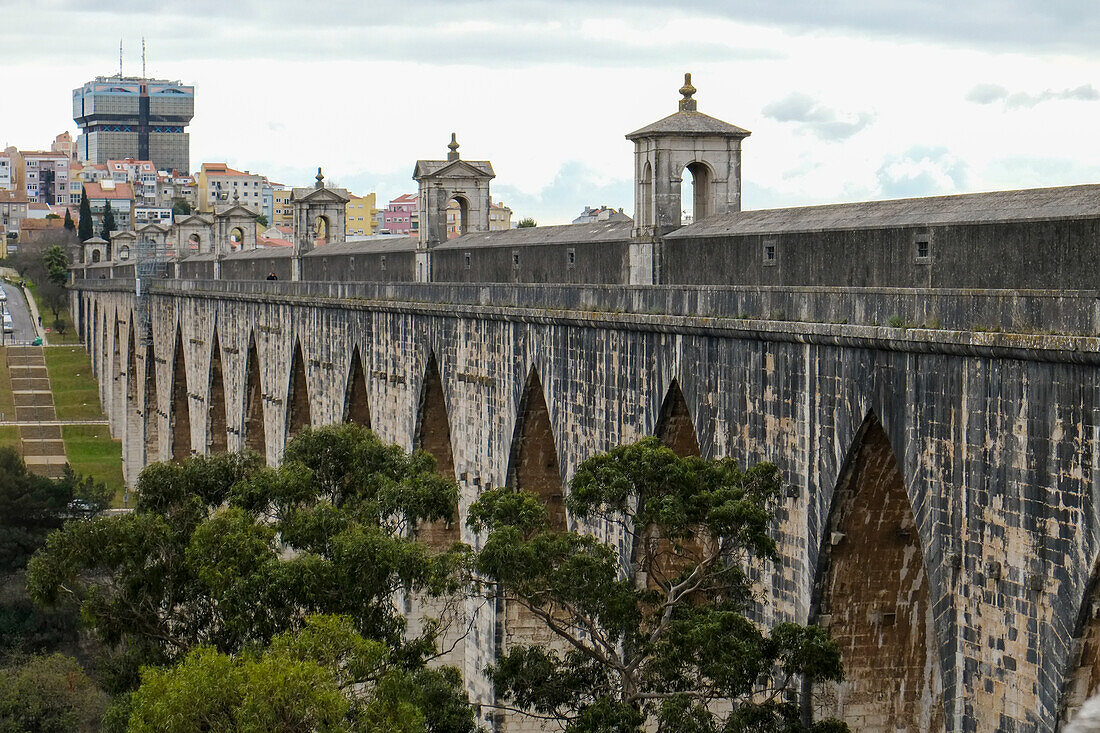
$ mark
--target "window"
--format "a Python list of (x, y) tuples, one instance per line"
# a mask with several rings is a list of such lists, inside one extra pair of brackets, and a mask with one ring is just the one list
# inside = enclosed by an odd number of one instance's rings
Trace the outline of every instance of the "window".
[(778, 254), (778, 247), (777, 240), (773, 239), (766, 239), (763, 243), (763, 266), (774, 266), (777, 264)]
[(931, 264), (931, 233), (920, 233), (913, 236), (915, 259), (916, 264)]
[(518, 269), (520, 261), (519, 251), (513, 250), (512, 253), (512, 263), (513, 269)]
[(567, 267), (572, 268), (575, 266), (575, 250), (571, 248), (567, 250)]
[(467, 251), (464, 255), (464, 266), (467, 270), (471, 269), (471, 253)]

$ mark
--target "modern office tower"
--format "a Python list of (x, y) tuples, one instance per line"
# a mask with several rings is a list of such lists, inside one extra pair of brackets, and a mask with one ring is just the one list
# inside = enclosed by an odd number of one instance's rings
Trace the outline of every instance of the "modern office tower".
[(152, 161), (158, 170), (189, 171), (189, 136), (185, 129), (194, 115), (194, 86), (184, 85), (180, 82), (133, 77), (114, 76), (97, 78), (73, 90), (73, 116), (81, 131), (77, 139), (78, 159), (82, 162), (105, 164), (109, 161), (130, 158)]

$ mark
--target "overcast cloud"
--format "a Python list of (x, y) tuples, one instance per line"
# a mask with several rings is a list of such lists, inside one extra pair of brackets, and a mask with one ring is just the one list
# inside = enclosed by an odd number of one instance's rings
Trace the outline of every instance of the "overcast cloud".
[(675, 111), (683, 72), (691, 70), (701, 111), (754, 131), (743, 147), (744, 206), (752, 208), (1100, 181), (1100, 16), (1094, 0), (879, 0), (738, 0), (697, 0), (688, 7), (652, 0), (457, 0), (302, 3), (298, 0), (190, 0), (185, 3), (151, 3), (145, 0), (0, 0), (0, 70), (6, 83), (0, 113), (0, 144), (41, 149), (64, 128), (72, 131), (71, 90), (94, 76), (116, 72), (119, 36), (125, 41), (125, 73), (139, 73), (141, 37), (148, 41), (148, 74), (196, 84), (196, 116), (189, 128), (193, 169), (205, 161), (224, 161), (294, 186), (308, 184), (321, 164), (328, 179), (360, 193), (375, 189), (381, 202), (414, 189), (411, 173), (415, 159), (443, 157), (451, 131), (457, 131), (463, 157), (494, 162), (493, 197), (545, 224), (567, 222), (588, 204), (632, 210), (632, 146), (622, 135)]

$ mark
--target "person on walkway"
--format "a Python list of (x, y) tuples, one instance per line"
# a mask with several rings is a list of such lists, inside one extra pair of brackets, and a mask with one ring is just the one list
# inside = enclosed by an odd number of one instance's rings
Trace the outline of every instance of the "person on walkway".
[(270, 272), (266, 279), (270, 281), (278, 280), (277, 276), (274, 272)]

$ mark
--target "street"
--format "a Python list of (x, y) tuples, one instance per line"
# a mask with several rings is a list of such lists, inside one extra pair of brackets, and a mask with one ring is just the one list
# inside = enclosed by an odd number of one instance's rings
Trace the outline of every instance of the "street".
[(0, 333), (0, 345), (29, 344), (36, 338), (36, 333), (33, 327), (27, 304), (22, 292), (18, 286), (1, 281), (0, 284), (7, 296), (7, 301), (3, 304), (11, 314), (14, 325), (14, 334)]

